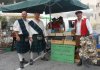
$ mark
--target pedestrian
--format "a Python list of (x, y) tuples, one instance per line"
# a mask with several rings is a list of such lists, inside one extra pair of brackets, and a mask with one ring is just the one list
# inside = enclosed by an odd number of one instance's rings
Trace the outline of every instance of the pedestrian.
[[(83, 35), (84, 37), (87, 36), (92, 37), (93, 29), (92, 31), (92, 26), (88, 19), (87, 18), (83, 18), (83, 12), (81, 11), (76, 11), (75, 13), (77, 17), (77, 19), (75, 21), (75, 30), (73, 31), (75, 34), (76, 45), (76, 49), (77, 49), (81, 48), (80, 43), (80, 39)], [(79, 63), (76, 65), (81, 66), (82, 64), (82, 60), (79, 55), (80, 62), (79, 60)], [(79, 50), (77, 53), (79, 54)]]
[(16, 40), (16, 36), (14, 32), (12, 32), (11, 36), (13, 39), (12, 46), (11, 47), (11, 51), (14, 51), (15, 47)]
[(24, 54), (28, 52), (30, 48), (29, 39), (29, 34), (28, 30), (29, 26), (28, 25), (29, 21), (27, 19), (27, 12), (26, 11), (22, 11), (22, 15), (21, 13), (22, 17), (22, 18), (15, 21), (14, 25), (13, 26), (13, 30), (16, 36), (16, 42), (15, 46), (17, 51), (20, 62), (20, 68), (24, 68), (24, 64), (28, 63), (29, 62), (25, 60), (24, 55)]
[[(31, 53), (30, 65), (33, 65), (34, 61), (33, 62), (34, 53), (39, 53), (37, 54), (42, 55), (44, 54), (44, 50), (46, 49), (46, 40), (47, 42), (46, 37), (47, 35), (46, 30), (44, 26), (42, 21), (40, 19), (40, 13), (35, 13), (34, 15), (34, 19), (29, 22), (30, 27), (29, 25), (29, 27), (30, 31), (29, 29), (30, 33), (29, 31), (30, 35), (31, 47), (31, 51), (30, 55)], [(48, 61), (47, 60), (49, 59), (46, 59), (43, 55), (42, 57), (41, 59), (44, 60)]]

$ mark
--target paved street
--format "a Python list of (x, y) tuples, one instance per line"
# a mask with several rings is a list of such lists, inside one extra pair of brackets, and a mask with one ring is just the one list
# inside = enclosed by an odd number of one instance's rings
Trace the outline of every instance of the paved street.
[[(60, 62), (50, 61), (45, 61), (37, 60), (34, 65), (31, 66), (29, 65), (22, 70), (100, 70), (100, 67), (96, 66), (90, 66), (90, 68), (84, 67), (85, 66), (79, 67), (77, 67), (76, 64), (61, 63)], [(16, 52), (10, 52), (6, 53), (0, 54), (0, 70), (15, 70), (19, 68), (19, 64), (18, 59)], [(29, 59), (29, 54), (26, 54), (26, 57), (28, 61)]]

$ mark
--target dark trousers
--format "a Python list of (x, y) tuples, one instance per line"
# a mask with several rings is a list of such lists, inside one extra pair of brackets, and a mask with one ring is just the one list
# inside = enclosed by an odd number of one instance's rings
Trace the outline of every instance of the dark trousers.
[(75, 36), (76, 45), (75, 48), (75, 59), (80, 59), (79, 54), (79, 49), (81, 48), (80, 44), (80, 40), (81, 36)]
[(15, 49), (16, 37), (13, 37), (13, 43), (12, 41), (11, 51), (13, 51)]

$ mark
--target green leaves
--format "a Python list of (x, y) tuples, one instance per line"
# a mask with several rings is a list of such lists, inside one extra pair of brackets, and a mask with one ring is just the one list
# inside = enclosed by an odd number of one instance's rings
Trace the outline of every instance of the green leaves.
[(0, 16), (1, 28), (4, 29), (6, 28), (8, 22), (7, 21), (6, 17), (2, 16)]

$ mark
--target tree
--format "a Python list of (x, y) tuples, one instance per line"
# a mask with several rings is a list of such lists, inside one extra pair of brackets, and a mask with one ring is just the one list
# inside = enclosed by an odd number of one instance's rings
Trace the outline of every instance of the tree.
[(12, 26), (13, 24), (19, 17), (10, 17), (9, 21), (9, 25)]
[(4, 17), (0, 16), (1, 28), (2, 29), (6, 29), (8, 21), (7, 23), (7, 21), (6, 17)]

